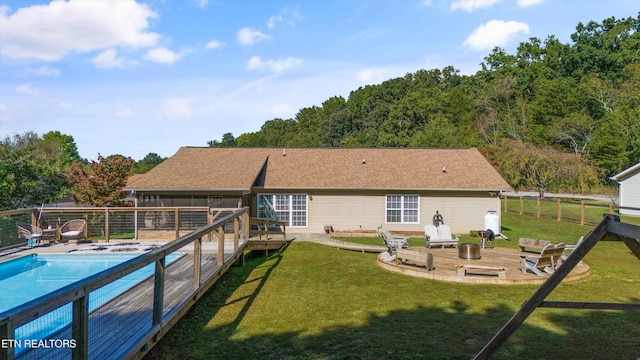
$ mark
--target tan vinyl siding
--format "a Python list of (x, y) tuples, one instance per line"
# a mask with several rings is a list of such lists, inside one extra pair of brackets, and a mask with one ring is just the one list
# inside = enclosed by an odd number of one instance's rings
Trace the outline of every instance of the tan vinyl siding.
[(376, 230), (379, 225), (384, 223), (384, 195), (313, 195), (313, 200), (309, 201), (308, 228), (309, 232), (315, 233), (324, 231), (324, 225), (330, 225), (336, 230)]
[(487, 194), (467, 194), (461, 195), (430, 193), (421, 193), (419, 212), (420, 224), (386, 223), (385, 205), (386, 195), (404, 195), (412, 193), (374, 192), (353, 195), (338, 193), (311, 194), (312, 200), (308, 200), (308, 226), (304, 228), (292, 228), (287, 232), (298, 233), (306, 232), (313, 233), (324, 232), (324, 225), (330, 225), (336, 230), (376, 230), (381, 226), (391, 230), (406, 231), (423, 231), (425, 225), (432, 223), (432, 218), (437, 209), (443, 216), (445, 223), (451, 226), (452, 230), (457, 233), (467, 233), (471, 230), (480, 230), (484, 228), (484, 217), (488, 211), (496, 211), (500, 214), (500, 199), (496, 197), (491, 197)]
[(446, 196), (434, 196), (421, 199), (421, 218), (424, 222), (421, 226), (431, 223), (436, 210), (443, 216), (445, 224), (449, 225), (453, 232), (460, 234), (467, 233), (472, 230), (484, 230), (484, 217), (488, 211), (496, 211), (500, 216), (501, 212), (501, 203), (499, 198), (495, 197), (484, 197), (468, 195), (468, 197), (452, 196)]

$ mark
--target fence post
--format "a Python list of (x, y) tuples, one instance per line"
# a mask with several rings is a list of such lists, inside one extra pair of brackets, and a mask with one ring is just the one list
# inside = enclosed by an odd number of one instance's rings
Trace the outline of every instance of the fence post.
[(585, 205), (584, 200), (581, 200), (581, 215), (580, 224), (583, 225), (584, 225), (585, 207)]
[[(0, 326), (0, 339), (15, 340), (15, 331), (12, 319), (5, 319)], [(0, 347), (0, 359), (5, 360), (11, 360), (15, 359), (15, 344), (10, 344), (11, 346), (4, 347)]]
[(520, 209), (519, 214), (522, 215), (523, 215), (523, 198), (524, 197), (520, 196), (519, 201), (520, 205)]
[(225, 237), (224, 228), (224, 224), (222, 224), (218, 229), (218, 245), (217, 264), (221, 267), (224, 263), (224, 248), (225, 242), (224, 235)]
[(250, 236), (249, 231), (250, 233), (250, 218), (249, 213), (248, 211), (243, 214), (243, 239), (244, 241), (248, 240)]
[(508, 202), (507, 197), (508, 197), (505, 193), (504, 195), (504, 213), (507, 213), (508, 211)]
[(180, 237), (179, 232), (179, 210), (177, 207), (174, 211), (175, 227), (175, 235), (176, 239)]
[(237, 250), (239, 246), (239, 221), (238, 217), (235, 217), (233, 221), (234, 225), (234, 252), (237, 251)]
[(539, 218), (541, 215), (541, 201), (539, 196), (537, 199), (536, 197), (536, 203), (537, 207), (536, 216)]
[(108, 242), (109, 242), (110, 236), (110, 222), (109, 209), (107, 208), (105, 208), (105, 241)]
[(76, 342), (75, 346), (72, 350), (72, 360), (81, 360), (88, 359), (88, 325), (89, 321), (88, 308), (88, 293), (85, 293), (84, 296), (73, 301), (72, 309), (72, 337)]
[(609, 206), (609, 214), (613, 214), (613, 203), (610, 203)]
[(165, 268), (165, 256), (155, 261), (155, 271), (154, 282), (153, 301), (152, 324), (153, 326), (162, 324), (163, 317), (164, 303), (164, 290)]
[(202, 235), (194, 241), (194, 265), (193, 280), (192, 285), (193, 289), (198, 289), (200, 284), (201, 266), (201, 255)]
[[(207, 224), (211, 224), (213, 221), (213, 216), (211, 208), (210, 207), (207, 211)], [(213, 232), (209, 232), (207, 235), (207, 239), (210, 243), (213, 239)]]
[(561, 221), (561, 204), (560, 199), (557, 199), (557, 221)]

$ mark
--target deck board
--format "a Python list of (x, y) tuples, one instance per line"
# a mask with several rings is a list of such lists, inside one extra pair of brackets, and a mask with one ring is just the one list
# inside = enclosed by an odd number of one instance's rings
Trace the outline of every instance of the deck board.
[[(154, 277), (150, 276), (124, 293), (113, 299), (89, 315), (89, 358), (102, 359), (122, 359), (130, 352), (132, 348), (144, 338), (152, 328), (153, 295)], [(165, 273), (164, 316), (175, 310), (177, 305), (185, 300), (185, 294), (193, 290), (192, 286), (193, 278), (193, 254), (186, 254), (166, 268)], [(71, 349), (44, 349), (40, 348), (30, 350), (20, 354), (16, 359), (69, 359), (71, 355)], [(222, 267), (217, 265), (217, 254), (202, 254), (202, 270), (201, 277), (203, 281), (215, 274)], [(57, 339), (71, 339), (71, 330), (68, 326), (51, 338)], [(234, 255), (226, 253), (225, 260), (229, 261)]]

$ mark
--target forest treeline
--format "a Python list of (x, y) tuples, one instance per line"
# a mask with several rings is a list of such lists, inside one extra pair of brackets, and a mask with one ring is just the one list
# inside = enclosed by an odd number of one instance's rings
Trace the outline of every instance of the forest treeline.
[(568, 44), (561, 43), (554, 35), (542, 40), (533, 37), (519, 45), (515, 54), (509, 54), (497, 47), (485, 58), (477, 74), (465, 76), (451, 66), (442, 69), (422, 70), (375, 85), (365, 86), (351, 92), (347, 99), (340, 96), (331, 97), (318, 106), (304, 107), (291, 119), (276, 118), (266, 121), (259, 131), (241, 134), (237, 138), (231, 133), (224, 134), (221, 140), (208, 141), (209, 146), (342, 147), (401, 147), (460, 148), (475, 147), (481, 150), (515, 189), (561, 190), (585, 192), (622, 170), (640, 161), (640, 14), (624, 19), (609, 18), (600, 22), (579, 23)]
[[(569, 44), (563, 44), (552, 35), (543, 40), (532, 38), (520, 44), (513, 55), (497, 47), (481, 62), (481, 70), (473, 75), (462, 75), (453, 67), (419, 71), (375, 85), (365, 86), (351, 92), (347, 99), (340, 96), (331, 97), (318, 106), (303, 108), (291, 119), (274, 119), (266, 121), (259, 131), (242, 134), (236, 138), (230, 133), (223, 134), (221, 141), (208, 141), (209, 146), (270, 147), (374, 147), (479, 148), (515, 190), (562, 191), (587, 193), (608, 181), (609, 177), (640, 161), (640, 11), (637, 16), (623, 19), (608, 18), (599, 23), (578, 24)], [(0, 141), (0, 210), (51, 203), (70, 194), (78, 201), (87, 204), (116, 206), (124, 195), (121, 190), (128, 177), (134, 173), (144, 173), (165, 159), (152, 152), (137, 162), (120, 155), (99, 156), (98, 162), (80, 158), (72, 136), (54, 130), (40, 136), (32, 132), (11, 135)]]

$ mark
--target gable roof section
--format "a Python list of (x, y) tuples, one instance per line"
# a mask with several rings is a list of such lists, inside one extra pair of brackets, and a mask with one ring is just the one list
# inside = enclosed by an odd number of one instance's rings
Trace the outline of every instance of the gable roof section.
[[(428, 149), (386, 148), (382, 149), (362, 148), (349, 149), (289, 148), (227, 148), (183, 147), (174, 155), (128, 186), (128, 190), (249, 190), (257, 179), (261, 180), (259, 185), (266, 190), (295, 189), (377, 189), (402, 190), (506, 190), (511, 188), (477, 149)], [(266, 161), (265, 173), (260, 173)]]
[(626, 169), (610, 178), (611, 179), (617, 181), (623, 181), (630, 177), (631, 177), (635, 175), (640, 172), (640, 163), (637, 164)]
[(286, 149), (286, 156), (278, 155), (269, 157), (264, 189), (358, 189), (437, 190), (451, 189), (458, 190), (505, 190), (511, 188), (477, 149), (420, 149), (394, 148), (310, 149)]
[(241, 149), (235, 148), (215, 148), (181, 147), (178, 152), (135, 180), (130, 182), (125, 190), (147, 191), (151, 190), (190, 191), (232, 190), (249, 191), (267, 159), (263, 149)]

